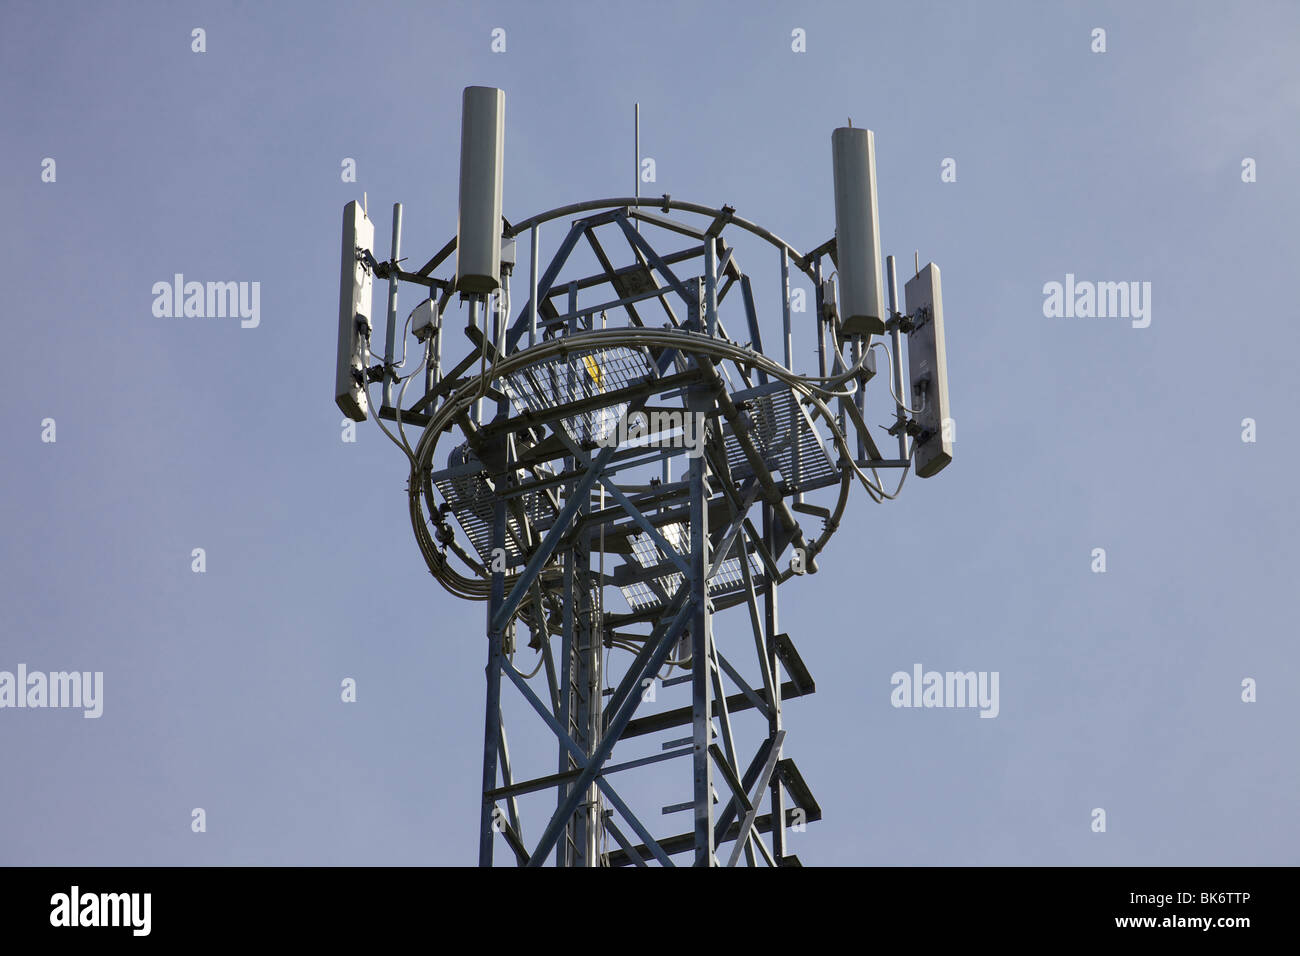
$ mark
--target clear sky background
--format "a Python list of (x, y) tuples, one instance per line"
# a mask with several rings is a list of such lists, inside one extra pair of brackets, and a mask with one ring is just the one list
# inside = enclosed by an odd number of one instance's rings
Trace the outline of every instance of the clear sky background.
[[(455, 232), (460, 89), (477, 83), (506, 90), (506, 217), (631, 190), (633, 102), (642, 103), (642, 153), (657, 160), (653, 192), (736, 210), (808, 250), (833, 231), (829, 133), (848, 118), (876, 131), (883, 249), (910, 265), (913, 249), (942, 267), (956, 461), (882, 507), (858, 492), (817, 573), (782, 588), (782, 621), (818, 682), (818, 693), (787, 705), (788, 747), (826, 814), (790, 843), (805, 864), (1294, 864), (1300, 861), (1299, 650), (1295, 625), (1298, 318), (1294, 292), (1300, 213), (1300, 7), (1290, 3), (850, 3), (36, 4), (0, 5), (0, 184), (8, 274), (0, 599), (0, 669), (104, 671), (103, 718), (62, 710), (0, 710), (0, 864), (464, 864), (474, 862), (482, 737), (483, 605), (454, 600), (428, 576), (408, 526), (405, 461), (368, 422), (347, 445), (333, 400), (340, 209), (365, 189), (384, 253), (392, 201), (405, 203), (404, 253), (420, 264)], [(1000, 672), (1000, 714), (891, 708), (889, 675), (912, 668)], [(1078, 278), (1152, 283), (1152, 323), (1044, 317), (1043, 283)], [(180, 272), (189, 279), (261, 282), (261, 321), (154, 317), (152, 286)], [(777, 284), (773, 263), (746, 262), (769, 311)], [(673, 786), (689, 800), (689, 767), (675, 762)], [(358, 681), (357, 703), (340, 702), (342, 678)], [(506, 53), (490, 52), (492, 28), (506, 29)], [(343, 158), (356, 159), (358, 182), (341, 182)], [(207, 811), (207, 833), (190, 831), (194, 807)], [(1091, 572), (1093, 548), (1106, 549), (1107, 573)], [(957, 182), (940, 182), (944, 158), (956, 159)], [(1090, 52), (1095, 27), (1106, 29), (1107, 52)], [(1257, 442), (1242, 442), (1242, 419), (1257, 420)], [(206, 53), (191, 52), (193, 28), (206, 29)], [(1244, 679), (1258, 681), (1258, 702), (1241, 701)], [(793, 29), (806, 30), (807, 53), (791, 52)], [(1241, 181), (1245, 157), (1257, 161), (1258, 182)], [(1092, 809), (1105, 808), (1107, 832), (1092, 832)], [(44, 418), (57, 421), (57, 442), (41, 442)], [(191, 549), (202, 547), (208, 570), (191, 572)], [(56, 160), (57, 181), (42, 182), (43, 158)]]

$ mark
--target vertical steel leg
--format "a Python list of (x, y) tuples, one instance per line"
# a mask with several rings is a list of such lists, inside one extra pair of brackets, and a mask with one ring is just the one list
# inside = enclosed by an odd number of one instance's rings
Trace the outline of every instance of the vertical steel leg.
[[(501, 722), (500, 693), (503, 658), (503, 630), (492, 627), (492, 622), (504, 599), (504, 571), (493, 571), (487, 613), (489, 650), (487, 670), (487, 698), (486, 703), (479, 855), (479, 866), (492, 866), (493, 844), (495, 832), (494, 803), (487, 794), (496, 787), (499, 751), (501, 744)], [(493, 534), (493, 548), (504, 548), (506, 521), (506, 501), (498, 497), (494, 507)]]
[[(576, 707), (574, 718), (574, 739), (589, 756), (602, 736), (598, 724), (600, 713), (600, 650), (591, 622), (591, 595), (590, 552), (588, 547), (578, 543), (571, 553), (574, 557), (573, 594), (575, 624), (573, 636), (573, 647), (575, 662), (573, 688)], [(599, 865), (597, 834), (599, 826), (599, 798), (597, 785), (593, 782), (589, 787), (574, 817), (575, 847), (575, 865), (590, 867)], [(585, 504), (577, 520), (590, 509)]]
[[(563, 590), (561, 644), (561, 711), (559, 715), (559, 723), (576, 741), (580, 742), (573, 722), (575, 669), (574, 664), (574, 630), (575, 618), (573, 608), (575, 552), (568, 550), (562, 554), (563, 570)], [(571, 866), (575, 834), (572, 820), (567, 826), (556, 847), (556, 867)], [(561, 742), (559, 746), (558, 772), (563, 773), (574, 767), (572, 756)], [(557, 789), (557, 808), (563, 804), (568, 794), (568, 785), (560, 784)]]
[(706, 484), (706, 465), (703, 455), (690, 458), (690, 552), (692, 597), (695, 603), (691, 623), (692, 673), (695, 866), (715, 866), (714, 850), (712, 769), (709, 749), (712, 739), (710, 684), (711, 650), (711, 618), (707, 597), (707, 579), (709, 534), (707, 525), (709, 493)]
[[(775, 740), (782, 729), (780, 664), (776, 647), (776, 636), (778, 628), (777, 584), (768, 573), (764, 594), (764, 634), (767, 665), (772, 675), (773, 698), (769, 723), (769, 736)], [(773, 774), (770, 782), (772, 829), (772, 852), (777, 864), (781, 865), (786, 854), (785, 803), (784, 789), (777, 774)], [(770, 552), (775, 553), (775, 534), (776, 528), (772, 504), (765, 501), (762, 507), (762, 531), (765, 543)], [(777, 759), (780, 760), (780, 747), (777, 747)]]
[[(575, 742), (588, 754), (592, 753), (601, 736), (603, 720), (601, 689), (601, 642), (591, 620), (591, 600), (590, 547), (585, 541), (580, 541), (564, 553), (563, 601), (562, 702), (560, 722)], [(599, 840), (602, 824), (598, 786), (593, 782), (557, 843), (556, 866), (598, 866), (600, 862)], [(560, 745), (558, 770), (562, 773), (577, 768), (577, 763), (564, 746)], [(562, 805), (569, 792), (569, 786), (561, 784), (557, 789), (557, 807)], [(580, 521), (590, 510), (589, 502), (583, 502), (573, 520)], [(589, 461), (570, 458), (569, 463), (589, 465)]]

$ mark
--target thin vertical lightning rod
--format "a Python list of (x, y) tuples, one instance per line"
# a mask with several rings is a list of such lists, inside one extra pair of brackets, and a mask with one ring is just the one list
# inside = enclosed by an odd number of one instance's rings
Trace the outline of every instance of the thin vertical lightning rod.
[[(399, 279), (395, 274), (391, 274), (389, 280), (388, 304), (384, 354), (384, 371), (382, 395), (382, 405), (393, 408), (393, 390), (395, 378), (392, 366), (395, 349), (396, 316)], [(390, 255), (395, 268), (400, 257), (400, 240), (402, 216), (402, 203), (394, 203)]]
[[(634, 196), (639, 202), (641, 177), (640, 172), (641, 157), (640, 152), (640, 110), (638, 101), (635, 105), (634, 116), (635, 162), (634, 167), (635, 189)], [(639, 234), (639, 218), (634, 225)]]
[[(893, 370), (894, 378), (893, 387), (898, 399), (903, 399), (905, 388), (901, 349), (901, 331), (899, 321), (895, 258), (891, 255), (887, 257), (887, 269), (890, 318), (895, 322), (891, 334), (891, 349), (893, 360)], [(905, 461), (908, 457), (908, 437), (905, 429), (900, 427), (898, 436), (899, 458)], [(896, 417), (899, 424), (906, 422), (906, 412), (901, 402), (896, 402)]]

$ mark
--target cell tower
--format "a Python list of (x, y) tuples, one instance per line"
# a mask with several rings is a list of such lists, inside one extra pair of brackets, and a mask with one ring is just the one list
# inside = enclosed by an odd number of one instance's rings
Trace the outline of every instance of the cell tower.
[[(400, 255), (401, 204), (394, 205), (389, 259), (376, 258), (373, 224), (357, 201), (344, 207), (336, 400), (356, 422), (372, 417), (409, 460), (409, 517), (431, 574), (454, 596), (486, 602), (487, 669), (479, 862), (489, 866), (500, 848), (522, 865), (609, 866), (661, 863), (799, 865), (788, 836), (822, 814), (786, 745), (785, 704), (816, 689), (794, 643), (778, 624), (778, 585), (816, 569), (857, 482), (877, 502), (896, 496), (909, 468), (930, 477), (952, 460), (940, 277), (932, 262), (905, 284), (906, 312), (899, 311), (893, 256), (882, 283), (873, 133), (849, 126), (832, 132), (835, 235), (806, 255), (734, 211), (672, 199), (635, 196), (577, 202), (512, 223), (503, 217), (504, 92), (472, 86), (463, 95), (458, 233), (420, 268), (408, 272)], [(882, 454), (868, 427), (867, 385), (876, 377), (878, 348), (891, 371), (882, 394), (897, 457)], [(419, 285), (422, 298), (405, 323), (423, 356), (397, 355), (399, 284)], [(529, 748), (511, 757), (501, 704), (508, 693), (513, 711), (530, 713)], [(382, 358), (371, 352), (373, 280), (388, 280), (387, 318)], [(742, 268), (732, 236), (770, 256), (773, 271), (758, 284)], [(526, 301), (515, 310), (510, 289), (519, 236), (529, 237)], [(810, 320), (790, 291), (794, 271), (811, 280), (816, 304)], [(795, 333), (816, 365), (816, 375), (796, 372)], [(886, 492), (879, 473), (898, 470), (898, 489)], [(768, 346), (761, 332), (759, 300), (768, 301)], [(448, 320), (453, 300), (468, 313), (463, 324)], [(369, 401), (372, 382), (383, 390), (378, 410)], [(543, 254), (543, 230), (561, 238)], [(770, 349), (778, 313), (781, 340)]]

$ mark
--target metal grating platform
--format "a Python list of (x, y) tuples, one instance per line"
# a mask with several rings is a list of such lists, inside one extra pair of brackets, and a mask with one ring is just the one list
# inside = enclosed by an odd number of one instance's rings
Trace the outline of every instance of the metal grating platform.
[[(641, 581), (619, 588), (632, 610), (641, 611), (665, 605), (664, 595), (670, 600), (682, 583), (683, 575), (675, 571), (649, 581)], [(731, 592), (745, 585), (739, 558), (733, 556), (724, 561), (709, 582), (708, 591), (713, 596)], [(645, 532), (629, 538), (633, 552), (628, 561), (642, 569), (655, 567), (668, 559)], [(659, 528), (666, 542), (681, 553), (689, 552), (689, 522), (675, 522)], [(757, 578), (762, 572), (761, 565), (751, 552), (749, 559), (751, 574)]]
[[(501, 381), (501, 390), (507, 395), (518, 412), (535, 412), (562, 407), (567, 404), (621, 389), (655, 376), (655, 370), (647, 354), (626, 346), (574, 349), (566, 357), (546, 359), (504, 376)], [(616, 403), (608, 406), (561, 419), (560, 423), (572, 440), (585, 446), (592, 445), (613, 432), (627, 409), (627, 403)]]
[[(816, 426), (789, 387), (778, 382), (735, 393), (731, 398), (749, 417), (754, 426), (749, 433), (760, 454), (773, 472), (780, 471), (780, 478), (787, 492), (804, 491), (822, 487), (840, 480), (840, 473), (831, 459)], [(729, 425), (723, 429), (728, 464), (735, 476), (750, 476), (754, 471)]]
[[(446, 501), (465, 534), (484, 563), (490, 565), (491, 537), (491, 526), (495, 496), (484, 477), (480, 466), (474, 464), (457, 466), (431, 476), (431, 480)], [(544, 490), (523, 494), (520, 499), (531, 524), (553, 518), (556, 512)], [(514, 512), (507, 508), (507, 531), (505, 544), (508, 567), (525, 563), (528, 556), (520, 550), (519, 543), (523, 538), (519, 521)]]

